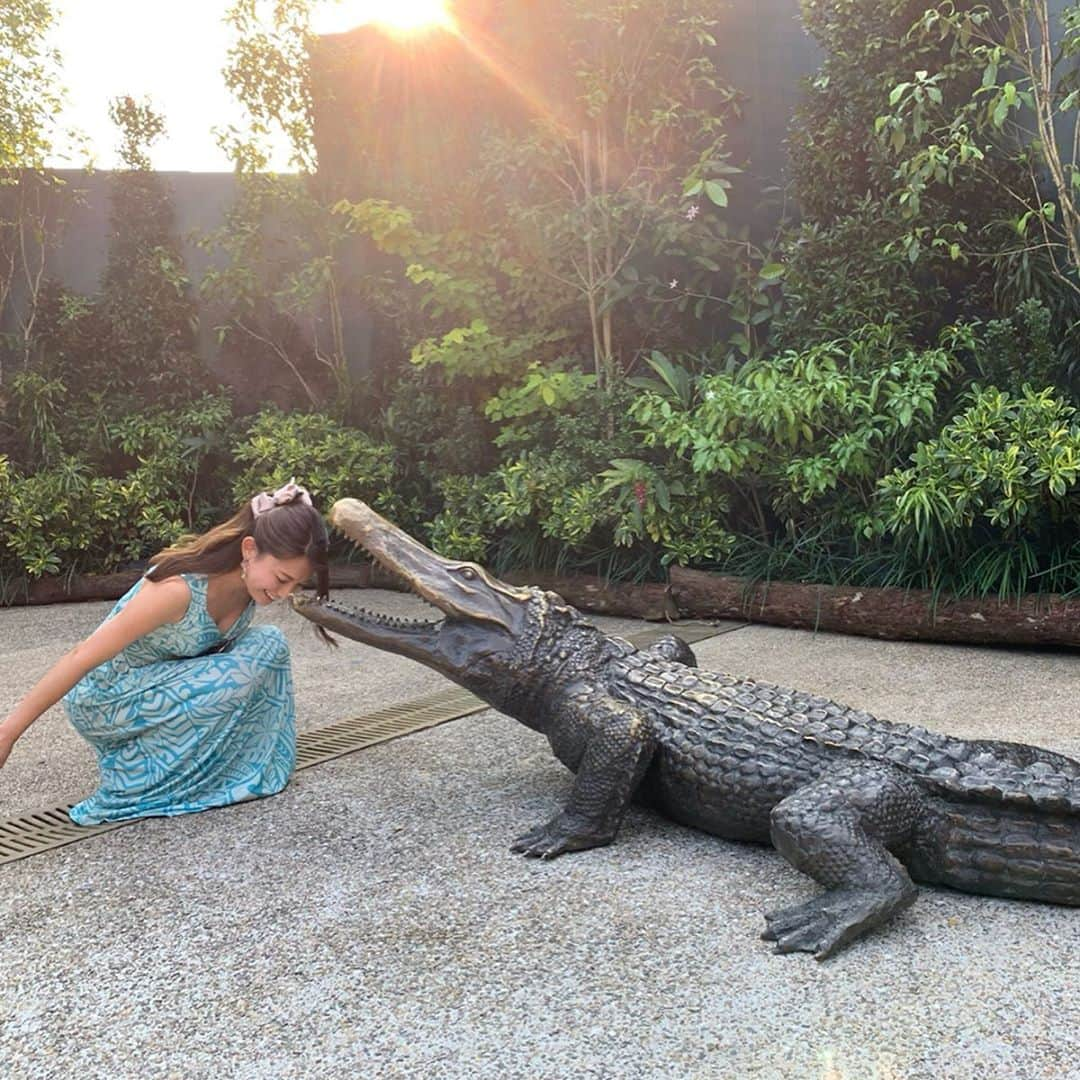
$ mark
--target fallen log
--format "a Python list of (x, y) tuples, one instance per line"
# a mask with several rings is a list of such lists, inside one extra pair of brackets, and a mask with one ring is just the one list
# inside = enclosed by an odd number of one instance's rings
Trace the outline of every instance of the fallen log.
[[(116, 600), (127, 592), (143, 574), (143, 570), (131, 570), (99, 575), (74, 575), (59, 577), (45, 577), (31, 583), (24, 581), (9, 586), (0, 596), (0, 606), (21, 606), (63, 603)], [(330, 588), (381, 588), (407, 591), (407, 587), (401, 579), (377, 565), (365, 563), (331, 565)]]
[[(1055, 595), (1027, 595), (1003, 602), (993, 598), (961, 600), (939, 597), (936, 603), (930, 591), (834, 586), (778, 582), (761, 582), (672, 566), (669, 585), (615, 583), (587, 575), (558, 575), (542, 571), (515, 571), (502, 576), (508, 583), (534, 585), (557, 593), (586, 613), (639, 618), (652, 621), (719, 618), (896, 640), (1012, 645), (1080, 645), (1080, 599), (1068, 599)], [(40, 579), (28, 588), (9, 588), (0, 605), (39, 605), (65, 602), (118, 599), (140, 577), (139, 570), (111, 574)], [(331, 589), (356, 587), (407, 590), (402, 580), (374, 564), (358, 563), (331, 566)]]
[(72, 575), (60, 577), (44, 577), (32, 582), (22, 581), (6, 586), (0, 601), (5, 606), (40, 605), (70, 602), (80, 602), (118, 599), (141, 577), (141, 571), (124, 571), (109, 574), (97, 575)]
[(584, 575), (562, 576), (540, 571), (514, 571), (502, 575), (502, 580), (514, 585), (532, 585), (558, 594), (572, 606), (587, 613), (638, 618), (651, 621), (674, 621), (680, 617), (669, 585), (652, 583), (638, 584), (609, 582), (602, 578)]
[(1006, 601), (989, 598), (965, 600), (938, 597), (928, 590), (879, 589), (777, 582), (759, 582), (673, 566), (670, 573), (672, 595), (681, 617), (740, 619), (786, 627), (827, 631), (896, 640), (1013, 645), (1080, 645), (1080, 599), (1066, 599), (1056, 595), (1027, 595)]
[[(617, 615), (655, 621), (672, 621), (679, 617), (668, 585), (651, 583), (639, 585), (609, 582), (601, 578), (583, 575), (563, 576), (541, 571), (520, 571), (506, 574), (504, 578), (509, 584), (532, 585), (560, 594), (572, 605), (592, 614)], [(10, 594), (0, 597), (0, 606), (42, 605), (69, 602), (115, 600), (124, 594), (141, 576), (141, 571), (134, 570), (110, 574), (43, 578), (29, 585), (11, 589)], [(330, 576), (331, 590), (346, 588), (379, 588), (408, 592), (408, 587), (401, 578), (375, 563), (332, 564)]]

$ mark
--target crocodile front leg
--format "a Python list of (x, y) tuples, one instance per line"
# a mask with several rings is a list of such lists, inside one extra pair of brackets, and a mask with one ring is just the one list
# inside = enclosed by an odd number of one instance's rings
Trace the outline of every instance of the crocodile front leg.
[(776, 848), (797, 868), (826, 886), (827, 892), (803, 904), (767, 914), (763, 938), (776, 942), (776, 952), (811, 951), (820, 961), (914, 902), (917, 891), (906, 871), (888, 849), (906, 846), (918, 833), (927, 812), (925, 797), (917, 785), (901, 770), (875, 761), (840, 765), (783, 800), (771, 812), (771, 837)]
[(655, 752), (656, 744), (646, 715), (632, 706), (609, 697), (584, 693), (563, 699), (558, 706), (561, 724), (584, 734), (584, 746), (577, 758), (575, 782), (565, 808), (551, 820), (521, 836), (513, 843), (511, 850), (528, 856), (549, 859), (563, 853), (606, 845), (614, 839), (626, 810)]

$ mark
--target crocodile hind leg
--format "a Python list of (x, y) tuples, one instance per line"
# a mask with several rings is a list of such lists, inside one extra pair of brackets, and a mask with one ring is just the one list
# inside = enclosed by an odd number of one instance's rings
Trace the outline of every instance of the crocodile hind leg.
[(890, 848), (906, 847), (918, 833), (928, 811), (921, 789), (901, 770), (879, 762), (854, 762), (840, 765), (781, 801), (771, 812), (772, 842), (790, 863), (825, 886), (826, 892), (802, 904), (767, 914), (764, 938), (776, 942), (776, 952), (810, 951), (822, 960), (915, 901), (917, 891), (903, 865), (890, 852)]
[[(589, 693), (565, 700), (564, 709), (571, 729), (590, 732), (575, 754), (560, 753), (555, 738), (553, 743), (559, 756), (576, 770), (577, 775), (565, 808), (555, 817), (520, 837), (513, 843), (511, 850), (528, 856), (549, 859), (563, 853), (606, 845), (614, 839), (626, 810), (652, 759), (656, 746), (647, 717), (632, 706), (605, 696), (598, 699)], [(572, 720), (576, 711), (578, 723)]]

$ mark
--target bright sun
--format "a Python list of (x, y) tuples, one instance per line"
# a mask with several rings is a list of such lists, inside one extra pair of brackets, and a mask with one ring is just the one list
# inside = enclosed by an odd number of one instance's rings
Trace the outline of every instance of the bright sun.
[(405, 33), (437, 28), (450, 28), (454, 24), (448, 8), (448, 0), (322, 0), (313, 12), (311, 26), (316, 33), (323, 34), (341, 33), (364, 24), (376, 24), (397, 32)]

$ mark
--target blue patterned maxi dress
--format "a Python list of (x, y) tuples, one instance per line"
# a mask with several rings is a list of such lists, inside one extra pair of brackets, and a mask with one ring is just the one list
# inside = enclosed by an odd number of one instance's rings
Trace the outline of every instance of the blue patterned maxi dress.
[[(207, 576), (183, 574), (192, 594), (188, 610), (178, 623), (162, 625), (88, 673), (63, 699), (73, 726), (96, 749), (102, 784), (90, 797), (71, 808), (68, 815), (79, 824), (185, 814), (276, 793), (286, 786), (295, 762), (295, 709), (288, 643), (279, 629), (269, 626), (248, 629), (255, 604), (250, 604), (224, 635), (206, 607)], [(110, 620), (129, 602), (142, 585), (143, 578), (114, 606)]]

